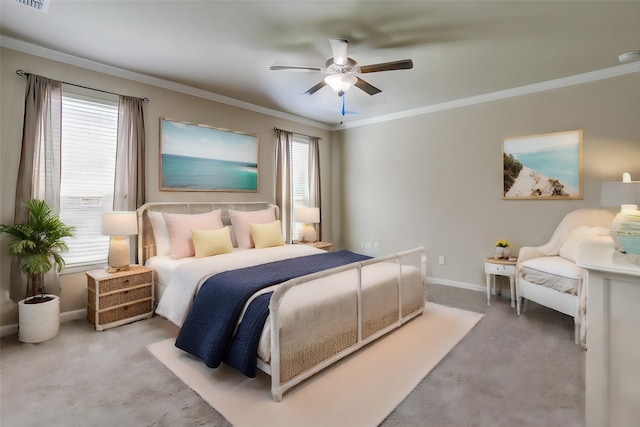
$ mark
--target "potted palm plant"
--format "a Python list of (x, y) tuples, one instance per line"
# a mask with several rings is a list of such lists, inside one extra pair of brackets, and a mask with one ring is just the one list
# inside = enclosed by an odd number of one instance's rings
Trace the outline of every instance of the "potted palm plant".
[(24, 300), (19, 301), (19, 341), (34, 343), (45, 341), (56, 336), (59, 328), (59, 296), (46, 294), (44, 279), (45, 274), (55, 267), (59, 273), (66, 264), (60, 253), (68, 249), (64, 238), (73, 236), (74, 227), (65, 225), (44, 200), (32, 199), (25, 202), (25, 206), (29, 213), (29, 219), (27, 224), (0, 225), (0, 234), (6, 233), (14, 237), (9, 246), (10, 254), (19, 257), (21, 261), (21, 269), (27, 276), (27, 283), (26, 296)]

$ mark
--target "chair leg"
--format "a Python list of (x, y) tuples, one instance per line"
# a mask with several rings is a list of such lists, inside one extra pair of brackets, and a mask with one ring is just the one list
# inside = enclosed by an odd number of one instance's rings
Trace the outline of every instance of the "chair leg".
[(523, 299), (521, 296), (517, 296), (516, 299), (517, 316), (518, 315), (520, 315), (522, 311), (523, 305)]
[(576, 316), (574, 319), (574, 336), (575, 342), (576, 344), (580, 344), (580, 323), (578, 318)]

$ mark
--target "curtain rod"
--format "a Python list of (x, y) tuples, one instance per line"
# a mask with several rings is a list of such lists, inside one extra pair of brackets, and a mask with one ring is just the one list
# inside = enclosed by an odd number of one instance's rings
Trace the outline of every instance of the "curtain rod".
[[(81, 88), (95, 91), (119, 96), (123, 96), (123, 95), (116, 93), (99, 89), (93, 88), (86, 86), (81, 85), (62, 81), (61, 83)], [(27, 76), (31, 73), (28, 73), (21, 69), (17, 69), (15, 73), (19, 76)], [(136, 98), (141, 100), (146, 103), (150, 102), (149, 98), (144, 97), (146, 98)]]
[[(317, 137), (308, 135), (302, 134), (298, 132), (293, 132), (291, 133), (299, 135), (313, 138), (317, 138), (318, 140), (322, 140), (322, 138), (321, 137)], [(287, 130), (280, 129), (276, 127), (273, 128), (274, 131), (278, 131), (281, 130), (285, 131)], [(286, 132), (290, 132), (292, 131), (288, 131)]]

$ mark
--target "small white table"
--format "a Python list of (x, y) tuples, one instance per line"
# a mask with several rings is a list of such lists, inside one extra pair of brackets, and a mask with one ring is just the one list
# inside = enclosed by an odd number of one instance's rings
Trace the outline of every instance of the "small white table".
[(496, 276), (504, 276), (509, 277), (510, 285), (511, 307), (515, 307), (515, 271), (516, 261), (512, 261), (505, 259), (486, 258), (484, 261), (485, 265), (487, 298), (487, 305), (490, 305), (490, 298), (491, 294), (496, 295)]

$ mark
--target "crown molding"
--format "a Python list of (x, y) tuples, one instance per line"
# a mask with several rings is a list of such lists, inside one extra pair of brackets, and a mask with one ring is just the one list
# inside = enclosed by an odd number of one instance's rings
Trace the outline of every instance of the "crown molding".
[(594, 71), (527, 85), (479, 95), (402, 111), (392, 114), (384, 115), (369, 119), (365, 119), (335, 126), (329, 129), (333, 131), (352, 128), (404, 118), (479, 104), (525, 95), (547, 91), (576, 85), (640, 72), (640, 62), (633, 63), (616, 66)]
[(338, 125), (331, 125), (302, 117), (259, 106), (211, 92), (166, 80), (96, 62), (39, 46), (6, 36), (0, 36), (0, 46), (33, 55), (106, 74), (178, 92), (264, 114), (331, 131), (335, 131), (353, 128), (420, 115), (469, 106), (525, 95), (547, 91), (576, 85), (640, 72), (640, 62), (635, 62), (565, 77), (532, 84), (445, 102), (397, 112), (368, 119), (359, 120)]
[(327, 130), (331, 127), (325, 123), (319, 122), (306, 118), (259, 106), (215, 93), (196, 88), (190, 86), (111, 66), (39, 46), (6, 36), (0, 36), (0, 46), (28, 54), (114, 76), (178, 92), (256, 112)]

